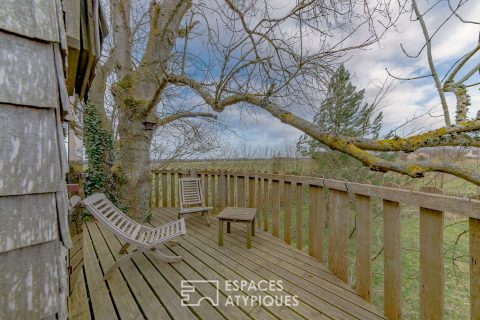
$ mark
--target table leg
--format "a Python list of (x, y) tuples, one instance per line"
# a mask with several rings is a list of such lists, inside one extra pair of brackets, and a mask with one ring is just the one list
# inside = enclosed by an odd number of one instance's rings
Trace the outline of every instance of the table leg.
[(219, 245), (222, 246), (223, 246), (223, 220), (221, 219), (219, 219), (219, 235), (218, 237), (219, 241)]
[(250, 249), (251, 247), (252, 230), (252, 222), (250, 221), (248, 222), (247, 223), (247, 249)]
[(254, 217), (252, 224), (252, 236), (255, 236), (255, 219)]
[(229, 221), (227, 221), (227, 233), (230, 233), (231, 231), (231, 222)]

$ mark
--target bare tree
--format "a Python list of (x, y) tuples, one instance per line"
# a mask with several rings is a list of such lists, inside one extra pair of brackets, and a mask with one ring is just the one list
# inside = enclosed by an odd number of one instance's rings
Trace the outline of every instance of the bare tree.
[[(208, 130), (194, 118), (216, 118), (215, 114), (200, 110), (194, 105), (185, 104), (172, 108), (165, 103), (160, 103), (162, 94), (172, 101), (172, 92), (164, 91), (165, 85), (161, 85), (161, 79), (165, 77), (165, 61), (169, 59), (169, 53), (175, 44), (172, 36), (186, 11), (191, 5), (186, 2), (176, 5), (173, 2), (159, 10), (160, 6), (153, 1), (148, 7), (148, 2), (114, 1), (109, 2), (111, 34), (108, 52), (96, 70), (97, 77), (93, 81), (88, 103), (95, 106), (100, 116), (101, 127), (110, 133), (115, 143), (115, 159), (113, 163), (106, 154), (102, 174), (112, 176), (111, 181), (116, 181), (119, 205), (128, 209), (131, 215), (138, 218), (149, 216), (150, 170), (151, 155), (155, 157), (178, 157), (187, 150), (208, 150), (216, 147), (213, 144), (214, 130)], [(162, 134), (169, 134), (169, 142), (173, 134), (182, 135), (181, 143), (172, 148), (168, 148), (157, 139)]]
[[(183, 71), (169, 75), (168, 82), (191, 87), (215, 111), (220, 112), (230, 105), (245, 104), (264, 109), (282, 121), (299, 129), (332, 149), (343, 152), (359, 160), (370, 169), (383, 172), (392, 171), (416, 178), (423, 177), (426, 172), (434, 171), (448, 173), (480, 185), (480, 175), (469, 168), (436, 160), (400, 162), (383, 159), (368, 151), (398, 151), (411, 152), (424, 147), (453, 146), (480, 146), (480, 140), (468, 134), (480, 130), (480, 120), (467, 120), (465, 110), (465, 91), (457, 92), (457, 123), (449, 126), (448, 105), (445, 114), (446, 126), (404, 138), (396, 137), (384, 140), (366, 139), (338, 135), (323, 131), (307, 120), (294, 114), (295, 106), (317, 104), (317, 92), (324, 88), (324, 76), (346, 51), (371, 44), (379, 38), (378, 26), (372, 25), (373, 15), (370, 10), (360, 18), (357, 14), (356, 2), (341, 2), (333, 7), (317, 2), (300, 2), (283, 16), (273, 17), (269, 14), (268, 5), (260, 6), (258, 0), (240, 7), (227, 0), (225, 6), (220, 5), (214, 12), (222, 17), (226, 25), (220, 26), (229, 30), (232, 36), (224, 40), (220, 35), (221, 31), (210, 24), (208, 30), (212, 51), (221, 52), (214, 56), (223, 58), (217, 81), (213, 84), (211, 79), (204, 80), (188, 75)], [(355, 45), (348, 45), (347, 41), (363, 24), (368, 24), (370, 38)], [(396, 19), (391, 16), (393, 7), (381, 12), (387, 17), (388, 23), (381, 26), (386, 28), (393, 25)], [(409, 2), (423, 29), (422, 16), (414, 0)], [(461, 60), (452, 72), (454, 77), (464, 64), (463, 61), (475, 53), (476, 49)], [(306, 44), (312, 35), (322, 40), (313, 48)], [(456, 83), (463, 83), (480, 66), (476, 66)], [(426, 31), (426, 46), (428, 55), (431, 38)], [(336, 29), (341, 29), (349, 37), (340, 37)], [(402, 3), (398, 3), (397, 13), (403, 11)], [(288, 23), (290, 28), (288, 33), (281, 27)], [(365, 10), (370, 9), (365, 1)], [(443, 94), (444, 88), (438, 90)], [(336, 26), (330, 29), (325, 26)]]
[[(150, 183), (149, 150), (153, 134), (144, 130), (143, 122), (150, 121), (160, 124), (178, 117), (159, 119), (156, 108), (163, 99), (169, 99), (164, 94), (166, 88), (187, 89), (202, 99), (204, 105), (216, 112), (222, 112), (228, 107), (236, 105), (246, 109), (261, 108), (283, 122), (299, 129), (330, 148), (347, 154), (359, 160), (370, 169), (383, 172), (392, 171), (414, 177), (421, 177), (427, 172), (434, 171), (448, 173), (480, 185), (480, 175), (467, 168), (439, 161), (421, 161), (399, 162), (382, 159), (370, 151), (402, 151), (409, 152), (425, 147), (468, 145), (479, 146), (480, 142), (469, 133), (480, 131), (480, 120), (469, 120), (461, 116), (455, 125), (448, 125), (448, 111), (445, 115), (446, 126), (404, 138), (397, 137), (382, 140), (348, 137), (326, 132), (298, 115), (306, 108), (316, 108), (326, 88), (326, 79), (350, 51), (374, 45), (406, 12), (418, 12), (416, 2), (407, 0), (387, 1), (346, 0), (342, 1), (303, 0), (279, 4), (264, 0), (207, 0), (199, 1), (177, 0), (151, 1), (147, 14), (135, 15), (145, 21), (137, 30), (144, 38), (133, 38), (131, 5), (130, 0), (110, 0), (110, 12), (113, 24), (113, 51), (103, 66), (108, 66), (110, 59), (117, 78), (111, 89), (118, 112), (118, 162), (113, 171), (127, 181), (120, 188), (123, 202), (130, 204), (131, 213), (137, 215), (148, 210)], [(426, 45), (430, 44), (430, 36), (426, 36)], [(208, 112), (196, 115), (209, 116)]]

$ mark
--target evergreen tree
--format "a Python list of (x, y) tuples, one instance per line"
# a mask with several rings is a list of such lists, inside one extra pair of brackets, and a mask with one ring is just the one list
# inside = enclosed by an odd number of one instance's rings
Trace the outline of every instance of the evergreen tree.
[[(314, 117), (314, 123), (324, 131), (341, 135), (355, 137), (362, 137), (377, 138), (380, 130), (382, 126), (383, 116), (382, 112), (376, 113), (376, 106), (373, 104), (363, 103), (365, 90), (359, 90), (350, 82), (350, 74), (342, 64), (331, 77), (328, 87), (328, 93)], [(314, 158), (318, 157), (319, 152), (325, 151), (326, 147), (316, 140), (307, 135), (303, 135), (299, 140), (297, 144), (297, 149), (302, 155)]]

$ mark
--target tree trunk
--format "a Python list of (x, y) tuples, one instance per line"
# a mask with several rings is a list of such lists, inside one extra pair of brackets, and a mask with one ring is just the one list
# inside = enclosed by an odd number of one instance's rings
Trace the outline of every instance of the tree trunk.
[(171, 52), (174, 47), (178, 29), (185, 14), (191, 6), (191, 0), (167, 0), (160, 3), (152, 1), (149, 8), (150, 24), (150, 30), (145, 52), (137, 69), (133, 70), (131, 59), (131, 32), (124, 14), (125, 8), (130, 7), (129, 2), (115, 2), (112, 12), (123, 20), (123, 24), (114, 29), (114, 36), (122, 45), (115, 49), (120, 52), (116, 56), (116, 69), (119, 81), (110, 88), (117, 105), (119, 114), (118, 125), (117, 158), (112, 170), (119, 182), (119, 204), (122, 208), (127, 210), (130, 216), (137, 219), (150, 217), (150, 210), (149, 206), (151, 183), (150, 160), (150, 145), (155, 130), (146, 130), (143, 124), (145, 121), (152, 122), (159, 122), (156, 110), (161, 94), (167, 83), (167, 77), (165, 73), (169, 64)]
[(151, 184), (150, 149), (151, 142), (154, 130), (146, 130), (140, 119), (129, 119), (125, 117), (125, 113), (121, 111), (120, 118), (118, 149), (118, 156), (117, 161), (113, 169), (113, 173), (118, 177), (120, 182), (119, 189), (119, 204), (123, 209), (128, 211), (129, 216), (136, 219), (148, 219), (150, 215), (150, 208), (149, 204)]

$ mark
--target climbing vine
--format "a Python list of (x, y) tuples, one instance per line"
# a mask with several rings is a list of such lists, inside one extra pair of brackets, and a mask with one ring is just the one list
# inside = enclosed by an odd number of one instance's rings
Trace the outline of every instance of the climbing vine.
[(87, 176), (85, 180), (84, 191), (87, 196), (97, 192), (104, 193), (112, 202), (117, 203), (116, 181), (111, 172), (111, 168), (114, 160), (113, 141), (111, 132), (104, 127), (100, 114), (95, 106), (91, 104), (86, 104), (84, 111), (84, 126), (83, 130), (84, 138), (84, 143), (88, 160)]

